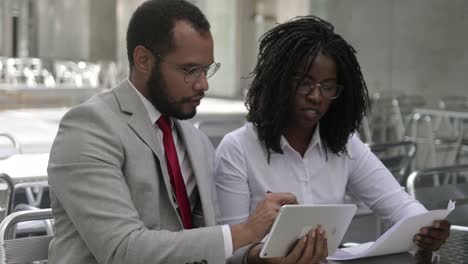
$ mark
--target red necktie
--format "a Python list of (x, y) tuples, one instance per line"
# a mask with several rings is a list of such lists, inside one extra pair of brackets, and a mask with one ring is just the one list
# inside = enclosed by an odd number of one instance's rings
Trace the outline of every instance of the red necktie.
[(163, 141), (168, 169), (170, 177), (170, 181), (175, 193), (179, 208), (179, 212), (183, 225), (185, 229), (192, 229), (191, 212), (190, 205), (183, 177), (181, 171), (177, 154), (172, 133), (171, 128), (169, 121), (166, 116), (161, 116), (156, 123), (163, 133)]

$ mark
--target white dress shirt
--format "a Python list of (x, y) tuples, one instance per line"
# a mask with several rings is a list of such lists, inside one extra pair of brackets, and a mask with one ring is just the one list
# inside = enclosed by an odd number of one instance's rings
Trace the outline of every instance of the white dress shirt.
[(398, 183), (391, 173), (359, 138), (355, 134), (348, 140), (346, 147), (348, 154), (344, 153), (339, 155), (332, 153), (321, 141), (318, 126), (303, 157), (289, 145), (285, 138), (281, 137), (281, 147), (285, 154), (271, 152), (270, 164), (267, 163), (267, 153), (263, 144), (259, 141), (253, 125), (249, 123), (225, 136), (216, 150), (215, 177), (222, 218), (222, 223), (232, 224), (244, 221), (262, 199), (267, 191), (278, 192), (289, 192), (296, 195), (299, 204), (339, 204), (344, 202), (345, 193), (347, 189), (366, 204), (376, 215), (393, 224), (403, 218), (428, 211), (419, 202), (411, 198)]
[[(174, 129), (174, 124), (171, 118), (170, 121), (172, 132), (182, 175), (186, 186), (187, 195), (190, 197), (196, 186), (196, 180), (194, 176), (191, 164), (184, 145), (182, 141), (179, 137), (176, 129)], [(163, 133), (155, 123), (160, 118), (161, 114), (153, 105), (150, 101), (139, 92), (129, 80), (129, 82), (138, 95), (147, 111), (151, 121), (153, 123), (157, 133), (158, 138), (158, 142), (163, 146)], [(225, 254), (226, 258), (230, 257), (233, 252), (233, 248), (232, 237), (229, 225), (223, 225), (222, 228), (224, 243)], [(194, 205), (191, 205), (192, 210)]]

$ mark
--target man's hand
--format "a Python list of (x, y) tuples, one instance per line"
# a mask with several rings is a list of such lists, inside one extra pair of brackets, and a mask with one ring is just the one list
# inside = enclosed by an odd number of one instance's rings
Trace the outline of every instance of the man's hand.
[(414, 241), (420, 248), (424, 250), (435, 251), (439, 250), (441, 246), (445, 243), (450, 234), (450, 228), (451, 224), (446, 220), (440, 221), (434, 221), (433, 226), (423, 227), (418, 234), (414, 236)]
[(291, 204), (298, 204), (295, 196), (289, 193), (266, 193), (265, 198), (257, 204), (255, 211), (251, 214), (245, 222), (235, 225), (231, 225), (231, 231), (233, 242), (233, 249), (235, 250), (246, 245), (260, 241), (269, 232), (274, 221), (282, 205)]
[(323, 228), (319, 226), (317, 229), (313, 229), (305, 236), (298, 241), (290, 253), (285, 257), (260, 259), (258, 256), (262, 246), (258, 246), (249, 252), (248, 263), (282, 264), (316, 264), (320, 263), (325, 260), (328, 255), (327, 236)]

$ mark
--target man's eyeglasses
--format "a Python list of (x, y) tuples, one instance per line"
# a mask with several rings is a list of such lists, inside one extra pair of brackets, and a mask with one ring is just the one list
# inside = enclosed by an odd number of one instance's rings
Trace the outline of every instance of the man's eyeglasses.
[(148, 48), (147, 49), (154, 55), (158, 57), (168, 64), (172, 66), (175, 69), (179, 71), (184, 74), (184, 81), (187, 83), (191, 83), (197, 80), (204, 73), (207, 79), (214, 75), (219, 69), (221, 67), (221, 63), (218, 63), (214, 62), (211, 64), (207, 66), (199, 65), (191, 67), (183, 67), (171, 62), (152, 49)]
[(307, 78), (296, 78), (294, 81), (296, 88), (296, 93), (303, 95), (307, 95), (311, 93), (316, 87), (317, 85), (320, 89), (320, 93), (322, 97), (332, 100), (337, 98), (340, 94), (344, 87), (342, 85), (331, 82), (326, 82), (328, 81), (317, 83)]

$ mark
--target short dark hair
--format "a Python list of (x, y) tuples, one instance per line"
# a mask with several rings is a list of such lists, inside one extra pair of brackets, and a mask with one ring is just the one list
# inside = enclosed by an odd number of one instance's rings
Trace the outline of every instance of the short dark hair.
[(351, 134), (355, 132), (359, 125), (369, 106), (369, 100), (367, 87), (362, 75), (360, 67), (355, 55), (356, 50), (339, 35), (334, 32), (334, 27), (328, 22), (314, 16), (299, 17), (279, 25), (267, 32), (261, 37), (258, 61), (252, 73), (254, 78), (247, 95), (246, 105), (249, 111), (247, 118), (257, 129), (259, 140), (264, 143), (270, 158), (270, 150), (279, 153), (283, 153), (280, 146), (280, 139), (285, 127), (290, 109), (291, 100), (295, 95), (295, 91), (291, 86), (291, 81), (295, 71), (306, 61), (313, 62), (320, 51), (333, 58), (337, 66), (337, 82), (345, 87), (339, 97), (333, 100), (328, 111), (320, 120), (320, 135), (325, 145), (335, 154), (346, 153), (346, 144)]
[(210, 25), (206, 18), (197, 6), (183, 0), (149, 0), (140, 5), (133, 14), (128, 25), (127, 36), (127, 54), (130, 66), (131, 67), (134, 65), (133, 54), (135, 48), (140, 45), (156, 50), (162, 55), (166, 54), (174, 48), (172, 34), (175, 22), (180, 20), (184, 20), (188, 22), (197, 30), (201, 32), (210, 32)]

